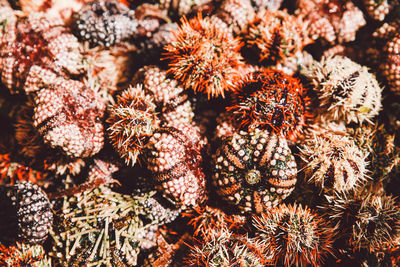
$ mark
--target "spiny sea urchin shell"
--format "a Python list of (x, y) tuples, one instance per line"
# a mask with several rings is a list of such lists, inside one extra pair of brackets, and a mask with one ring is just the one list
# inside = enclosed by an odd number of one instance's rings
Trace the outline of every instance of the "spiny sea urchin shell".
[(326, 219), (331, 221), (337, 224), (341, 237), (345, 242), (346, 249), (350, 245), (351, 248), (358, 249), (366, 248), (370, 251), (380, 251), (383, 249), (392, 248), (398, 244), (398, 238), (400, 238), (400, 220), (399, 205), (393, 196), (386, 195), (375, 195), (370, 193), (366, 195), (362, 194), (358, 194), (348, 197), (340, 195), (332, 199), (332, 202), (326, 204), (322, 207), (325, 212)]
[(34, 98), (34, 125), (43, 137), (45, 142), (54, 148), (60, 148), (67, 155), (71, 157), (86, 157), (91, 156), (99, 152), (103, 145), (104, 141), (102, 119), (105, 108), (105, 104), (101, 100), (97, 93), (89, 88), (85, 87), (83, 83), (76, 81), (59, 79), (56, 83), (40, 90)]
[(41, 243), (45, 241), (52, 226), (53, 216), (50, 202), (46, 194), (38, 185), (27, 182), (23, 182), (7, 188), (2, 188), (1, 196), (2, 200), (2, 205), (8, 204), (8, 207), (2, 207), (2, 212), (1, 216), (2, 224), (2, 232), (9, 227), (8, 232), (3, 232), (2, 235), (13, 234), (15, 230), (19, 238), (26, 242), (34, 244)]
[(259, 239), (265, 246), (267, 251), (271, 253), (276, 265), (283, 266), (307, 266), (305, 265), (320, 266), (323, 262), (323, 258), (332, 253), (332, 244), (334, 240), (334, 233), (333, 228), (321, 217), (306, 207), (304, 208), (300, 205), (289, 205), (282, 204), (277, 209), (269, 210), (258, 217), (254, 218), (253, 224), (257, 230), (255, 239)]
[(241, 45), (239, 39), (235, 38), (225, 30), (220, 28), (207, 17), (203, 19), (201, 15), (189, 20), (183, 18), (177, 32), (175, 34), (177, 38), (165, 47), (166, 51), (165, 55), (169, 62), (169, 73), (182, 83), (186, 90), (190, 88), (197, 92), (203, 92), (209, 97), (225, 96), (225, 91), (233, 91), (235, 83), (239, 80), (240, 76), (237, 68), (243, 64), (241, 56), (239, 52)]
[(268, 208), (275, 206), (292, 192), (296, 183), (297, 170), (295, 161), (285, 139), (278, 135), (269, 133), (265, 131), (256, 130), (249, 133), (241, 131), (239, 134), (235, 133), (232, 137), (226, 139), (218, 149), (214, 158), (215, 170), (214, 168), (213, 182), (218, 194), (227, 201), (237, 206), (242, 210), (247, 212), (254, 211), (259, 213)]
[(329, 42), (333, 43), (337, 39), (338, 43), (354, 41), (358, 29), (366, 24), (362, 11), (355, 6), (352, 1), (346, 0), (297, 0), (300, 13), (305, 15), (305, 20), (309, 21), (310, 27), (310, 33), (312, 38), (315, 39), (322, 37)]
[(345, 57), (339, 56), (322, 60), (320, 63), (315, 63), (308, 69), (306, 74), (314, 85), (320, 102), (320, 116), (328, 119), (337, 121), (342, 120), (347, 123), (369, 121), (378, 114), (381, 108), (381, 96), (382, 90), (373, 74), (369, 73), (367, 68), (356, 63)]
[(158, 188), (166, 196), (170, 198), (183, 209), (196, 206), (203, 202), (206, 198), (205, 185), (206, 185), (205, 176), (202, 169), (202, 150), (206, 144), (204, 139), (200, 136), (198, 127), (188, 124), (181, 124), (177, 125), (168, 125), (157, 130), (150, 139), (147, 147), (148, 151), (147, 164), (147, 168), (153, 172), (154, 178), (158, 183)]
[(291, 15), (284, 11), (277, 11), (275, 12), (265, 11), (257, 15), (255, 20), (250, 23), (244, 33), (244, 38), (247, 47), (251, 48), (259, 58), (260, 62), (268, 64), (274, 64), (285, 58), (294, 56), (296, 52), (301, 51), (303, 47), (312, 42), (310, 38), (309, 40), (307, 29), (307, 24), (303, 22), (302, 17)]
[(155, 112), (155, 106), (150, 96), (146, 95), (141, 86), (139, 85), (135, 87), (130, 87), (121, 93), (118, 97), (117, 103), (110, 109), (110, 115), (107, 121), (110, 125), (108, 132), (109, 138), (115, 149), (128, 164), (134, 165), (140, 152), (150, 137), (158, 126), (158, 121)]
[(94, 1), (86, 4), (79, 12), (74, 15), (74, 27), (78, 36), (83, 40), (88, 41), (93, 46), (101, 45), (102, 46), (109, 47), (130, 37), (137, 31), (138, 22), (134, 19), (134, 12), (124, 5), (115, 0), (103, 0), (99, 1)]
[(163, 70), (156, 66), (145, 66), (138, 71), (132, 81), (133, 84), (139, 83), (143, 84), (143, 89), (146, 93), (146, 94), (151, 96), (156, 105), (156, 110), (158, 113), (160, 119), (164, 124), (168, 124), (172, 123), (176, 124), (183, 123), (191, 123), (194, 116), (192, 105), (188, 98), (187, 94), (181, 86), (179, 86), (177, 81), (168, 77), (166, 71)]
[(192, 246), (189, 254), (185, 260), (185, 266), (198, 266), (202, 267), (213, 266), (254, 266), (256, 267), (267, 266), (267, 263), (271, 263), (270, 259), (266, 259), (263, 242), (257, 241), (246, 236), (235, 235), (227, 229), (216, 230), (215, 228), (209, 231), (206, 239), (199, 239), (196, 245)]
[(295, 140), (305, 122), (307, 116), (306, 107), (308, 103), (308, 99), (305, 95), (303, 87), (299, 80), (280, 71), (268, 69), (262, 71), (254, 72), (247, 75), (244, 79), (235, 95), (234, 104), (226, 109), (233, 113), (233, 117), (241, 126), (244, 130), (255, 128), (265, 129), (271, 132), (282, 134), (292, 140)]
[(14, 21), (10, 21), (5, 25), (4, 34), (0, 35), (0, 64), (1, 80), (9, 89), (12, 93), (16, 93), (20, 92), (24, 89), (25, 81), (30, 79), (32, 67), (40, 66), (45, 71), (44, 75), (62, 75), (77, 74), (81, 72), (82, 68), (81, 61), (82, 57), (78, 50), (79, 44), (76, 38), (63, 26), (64, 24), (61, 19), (53, 18), (47, 19), (43, 13), (32, 13), (27, 17), (20, 17)]
[(366, 155), (360, 150), (352, 139), (342, 132), (335, 132), (328, 130), (319, 132), (315, 131), (311, 132), (305, 144), (302, 145), (301, 154), (302, 159), (307, 163), (305, 170), (306, 176), (313, 183), (326, 192), (337, 191), (347, 192), (361, 185), (366, 179)]

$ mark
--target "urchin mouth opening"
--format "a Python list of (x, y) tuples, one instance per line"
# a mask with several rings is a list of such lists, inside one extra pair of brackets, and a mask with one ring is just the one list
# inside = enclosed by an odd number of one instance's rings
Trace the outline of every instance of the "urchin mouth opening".
[(255, 169), (250, 169), (245, 175), (245, 179), (248, 184), (253, 185), (259, 183), (261, 180), (261, 172), (259, 170)]

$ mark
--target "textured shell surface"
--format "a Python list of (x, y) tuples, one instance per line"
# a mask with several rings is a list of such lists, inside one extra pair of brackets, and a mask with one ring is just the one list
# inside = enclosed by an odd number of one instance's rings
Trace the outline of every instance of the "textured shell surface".
[(290, 194), (294, 188), (296, 182), (297, 170), (297, 166), (285, 139), (279, 135), (271, 134), (266, 131), (255, 130), (249, 133), (241, 131), (239, 134), (235, 133), (231, 138), (227, 138), (219, 148), (214, 159), (215, 167), (215, 172), (213, 176), (213, 181), (219, 195), (229, 202), (237, 206), (244, 211), (252, 211), (261, 212), (267, 207), (275, 206)]
[(158, 184), (158, 188), (163, 194), (169, 198), (183, 209), (190, 207), (195, 207), (207, 198), (205, 188), (206, 183), (205, 176), (202, 169), (202, 150), (206, 144), (205, 140), (200, 135), (198, 127), (188, 124), (180, 124), (178, 125), (168, 125), (157, 130), (149, 140), (148, 151), (149, 151), (147, 161), (149, 170), (153, 172), (154, 177)]
[(9, 191), (9, 195), (15, 206), (17, 211), (17, 217), (18, 237), (30, 243), (43, 243), (46, 239), (52, 225), (53, 219), (53, 215), (50, 202), (46, 194), (38, 185), (28, 182), (24, 182), (16, 185)]
[(378, 114), (382, 106), (381, 102), (382, 94), (382, 90), (373, 74), (369, 73), (367, 68), (356, 63), (346, 57), (336, 56), (335, 57), (322, 60), (320, 63), (316, 63), (310, 67), (307, 74), (311, 79), (319, 95), (320, 105), (325, 111), (321, 112), (323, 116), (331, 120), (337, 121), (342, 120), (347, 123), (369, 121)]
[(34, 125), (43, 137), (45, 142), (50, 144), (54, 148), (61, 148), (65, 154), (71, 157), (86, 157), (96, 154), (102, 148), (104, 140), (103, 127), (101, 121), (104, 114), (105, 105), (95, 91), (85, 87), (83, 83), (71, 80), (58, 80), (55, 84), (39, 91), (34, 100), (35, 104), (34, 113)]
[(79, 51), (79, 44), (77, 39), (64, 27), (62, 19), (52, 18), (47, 19), (44, 14), (40, 13), (32, 13), (27, 17), (21, 17), (5, 25), (4, 34), (0, 35), (0, 63), (1, 81), (9, 88), (12, 93), (17, 93), (23, 89), (26, 80), (37, 78), (35, 72), (31, 73), (32, 67), (40, 66), (43, 69), (51, 73), (64, 76), (72, 74), (79, 74), (82, 70), (82, 57)]

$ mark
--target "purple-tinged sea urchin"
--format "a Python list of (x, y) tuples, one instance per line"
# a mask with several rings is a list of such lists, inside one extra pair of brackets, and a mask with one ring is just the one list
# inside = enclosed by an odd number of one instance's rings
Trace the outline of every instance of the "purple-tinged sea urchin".
[[(30, 182), (22, 182), (10, 187), (4, 188), (1, 189), (1, 201), (2, 205), (1, 216), (0, 215), (2, 235), (12, 235), (16, 231), (17, 236), (25, 242), (33, 244), (42, 243), (46, 240), (52, 225), (53, 219), (53, 215), (50, 202), (45, 192), (37, 185)], [(9, 207), (5, 207), (6, 203), (9, 203)], [(8, 232), (4, 232), (6, 228)]]
[(74, 16), (74, 27), (78, 36), (83, 40), (89, 42), (91, 46), (96, 46), (98, 45), (108, 47), (127, 39), (137, 32), (138, 23), (134, 17), (134, 12), (124, 5), (115, 0), (102, 0), (100, 1), (93, 1), (87, 4), (78, 12)]

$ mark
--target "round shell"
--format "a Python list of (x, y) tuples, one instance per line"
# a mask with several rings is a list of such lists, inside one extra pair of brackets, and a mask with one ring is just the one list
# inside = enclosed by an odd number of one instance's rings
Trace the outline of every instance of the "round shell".
[(36, 84), (39, 78), (43, 80), (50, 79), (55, 75), (62, 75), (79, 74), (82, 70), (82, 57), (79, 51), (79, 45), (78, 41), (63, 25), (63, 20), (55, 18), (47, 19), (43, 13), (32, 13), (27, 17), (23, 17), (19, 18), (14, 22), (7, 23), (4, 30), (4, 34), (0, 35), (0, 65), (1, 81), (10, 89), (11, 93), (19, 93), (22, 89), (27, 92), (38, 89)]
[(96, 154), (103, 146), (103, 126), (101, 122), (104, 114), (105, 106), (96, 92), (86, 87), (80, 82), (72, 80), (61, 80), (47, 88), (41, 89), (37, 94), (34, 100), (34, 125), (43, 137), (45, 142), (54, 148), (61, 148), (64, 153), (70, 157), (87, 157)]
[(321, 117), (327, 118), (328, 120), (343, 121), (347, 123), (369, 121), (378, 114), (381, 107), (381, 97), (382, 91), (374, 75), (368, 72), (367, 68), (356, 63), (346, 57), (336, 56), (335, 57), (327, 59), (315, 64), (307, 70), (307, 75), (315, 85), (320, 102), (321, 110)]
[[(24, 241), (32, 244), (43, 243), (47, 238), (49, 232), (52, 226), (53, 219), (53, 215), (50, 202), (46, 194), (38, 185), (27, 182), (23, 182), (10, 187), (2, 188), (1, 196), (3, 204), (1, 214), (2, 230), (3, 232), (5, 228), (10, 227), (8, 232), (3, 234), (9, 235), (14, 234), (15, 230), (18, 237)], [(5, 207), (5, 203), (9, 203), (8, 207)]]
[(366, 165), (365, 156), (363, 152), (358, 148), (353, 140), (343, 134), (322, 131), (320, 134), (314, 132), (314, 136), (308, 140), (301, 150), (301, 156), (308, 165), (305, 169), (306, 176), (315, 184), (326, 192), (335, 191), (341, 191), (345, 192), (355, 188), (365, 181)]
[(195, 207), (206, 199), (205, 184), (205, 176), (202, 169), (202, 157), (201, 152), (205, 145), (205, 141), (201, 138), (198, 127), (188, 124), (182, 124), (178, 125), (171, 125), (163, 127), (156, 131), (149, 141), (148, 147), (147, 168), (152, 171), (155, 179), (158, 183), (158, 188), (166, 196), (171, 199), (183, 209), (190, 207)]
[(296, 183), (297, 170), (295, 161), (285, 139), (281, 136), (263, 131), (256, 130), (250, 133), (241, 131), (238, 135), (237, 133), (224, 141), (217, 151), (214, 159), (215, 169), (213, 177), (213, 181), (218, 193), (222, 198), (235, 205), (244, 211), (254, 211), (258, 213), (262, 212), (266, 208), (275, 206), (290, 194), (293, 190)]

